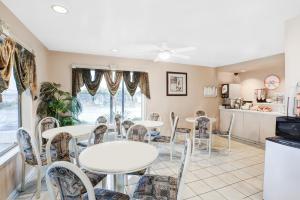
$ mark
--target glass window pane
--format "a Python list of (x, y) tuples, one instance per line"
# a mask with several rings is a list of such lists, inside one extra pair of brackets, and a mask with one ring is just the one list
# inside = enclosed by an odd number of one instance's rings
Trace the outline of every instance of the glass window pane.
[(83, 123), (88, 123), (93, 124), (100, 115), (106, 116), (108, 120), (112, 119), (112, 123), (114, 118), (115, 114), (119, 114), (123, 115), (123, 118), (126, 119), (138, 120), (142, 119), (142, 95), (139, 87), (134, 96), (135, 97), (131, 97), (122, 81), (118, 90), (115, 96), (112, 98), (108, 90), (107, 85), (104, 79), (100, 83), (100, 88), (95, 96), (93, 97), (89, 94), (85, 86), (81, 88), (81, 92), (78, 94), (78, 98), (81, 103), (83, 108), (83, 112), (79, 116), (79, 120)]
[(16, 130), (18, 129), (19, 125), (18, 115), (19, 111), (18, 98), (18, 93), (16, 87), (16, 85), (13, 74), (10, 80), (10, 84), (8, 89), (3, 92), (0, 96), (0, 149), (0, 153), (8, 147), (10, 147), (15, 141), (16, 143)]
[(79, 116), (79, 120), (83, 123), (85, 123), (94, 124), (97, 118), (101, 115), (105, 116), (109, 121), (110, 115), (110, 94), (107, 88), (106, 82), (103, 79), (100, 84), (100, 85), (99, 89), (94, 97), (89, 94), (85, 86), (81, 87), (81, 91), (78, 95), (78, 98), (82, 105), (83, 110), (81, 114)]
[(124, 119), (141, 120), (142, 118), (142, 96), (139, 86), (134, 96), (132, 97), (127, 90), (128, 89), (125, 89), (124, 96), (125, 103), (124, 110)]

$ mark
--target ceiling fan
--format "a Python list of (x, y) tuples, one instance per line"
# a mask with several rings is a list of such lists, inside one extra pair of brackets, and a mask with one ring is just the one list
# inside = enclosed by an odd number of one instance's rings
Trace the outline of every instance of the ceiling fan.
[(172, 58), (172, 57), (182, 59), (190, 59), (190, 57), (186, 55), (182, 54), (183, 53), (192, 51), (196, 50), (196, 47), (190, 46), (191, 47), (175, 48), (171, 48), (165, 43), (160, 44), (162, 45), (146, 45), (144, 46), (146, 50), (147, 51), (156, 53), (156, 58), (155, 56), (154, 62), (165, 61), (166, 61)]

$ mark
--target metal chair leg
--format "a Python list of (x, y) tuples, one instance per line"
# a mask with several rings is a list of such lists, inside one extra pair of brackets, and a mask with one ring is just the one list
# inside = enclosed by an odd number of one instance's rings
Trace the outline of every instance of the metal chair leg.
[(25, 170), (26, 166), (25, 165), (25, 161), (23, 157), (22, 156), (22, 162), (21, 160), (22, 164), (21, 168), (22, 166), (21, 173), (21, 186), (20, 191), (23, 192), (24, 191), (25, 183)]

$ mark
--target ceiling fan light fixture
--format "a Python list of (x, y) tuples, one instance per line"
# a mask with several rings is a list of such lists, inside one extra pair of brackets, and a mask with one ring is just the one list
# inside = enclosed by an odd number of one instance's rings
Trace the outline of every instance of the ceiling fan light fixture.
[(67, 7), (66, 9), (64, 6), (60, 5), (52, 5), (51, 7), (53, 11), (60, 14), (64, 14), (68, 13)]
[(171, 52), (167, 51), (163, 51), (159, 53), (158, 56), (160, 60), (169, 60), (171, 57)]

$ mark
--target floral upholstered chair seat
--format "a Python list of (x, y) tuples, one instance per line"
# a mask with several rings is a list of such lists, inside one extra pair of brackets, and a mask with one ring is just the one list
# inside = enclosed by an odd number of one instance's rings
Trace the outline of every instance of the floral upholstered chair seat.
[(179, 193), (182, 189), (184, 184), (183, 177), (187, 170), (188, 165), (191, 152), (191, 143), (190, 139), (186, 139), (185, 146), (182, 155), (181, 162), (181, 166), (177, 177), (168, 176), (150, 175), (145, 175), (141, 177), (133, 194), (133, 199), (138, 200), (178, 200)]
[(153, 139), (154, 142), (165, 143), (169, 143), (171, 139), (171, 137), (169, 136), (159, 136)]
[[(48, 189), (51, 193), (53, 191), (49, 189), (49, 185), (55, 188), (59, 195), (61, 200), (88, 200), (87, 188), (83, 181), (72, 171), (70, 169), (63, 167), (51, 167), (47, 172), (47, 181)], [(124, 194), (103, 189), (94, 189), (95, 193), (95, 200), (129, 200), (129, 196)], [(93, 186), (89, 183), (86, 183), (90, 186), (90, 190)], [(77, 167), (75, 171), (81, 171)], [(82, 172), (78, 172), (83, 176)], [(73, 165), (72, 168), (75, 168)]]
[[(109, 190), (96, 188), (94, 191), (95, 191), (95, 196), (96, 200), (128, 200), (130, 199), (129, 196), (122, 193), (111, 191)], [(83, 196), (83, 200), (89, 200), (87, 195), (86, 194)]]
[[(67, 133), (59, 133), (50, 141), (48, 142), (51, 142), (51, 148), (54, 153), (55, 151), (55, 155), (52, 156), (55, 158), (55, 161), (64, 161), (71, 162), (71, 158), (73, 153), (75, 157), (75, 154), (69, 150), (69, 144), (72, 139), (73, 139), (71, 134)], [(93, 186), (97, 185), (100, 182), (108, 175), (104, 174), (97, 174), (83, 169), (83, 171), (87, 176), (91, 182)], [(53, 159), (52, 162), (54, 161)]]
[(138, 185), (138, 186), (135, 191), (133, 197), (134, 199), (149, 200), (176, 200), (177, 198), (177, 190), (178, 192), (177, 183), (177, 179), (173, 177), (166, 176), (152, 175), (145, 175), (139, 180)]

